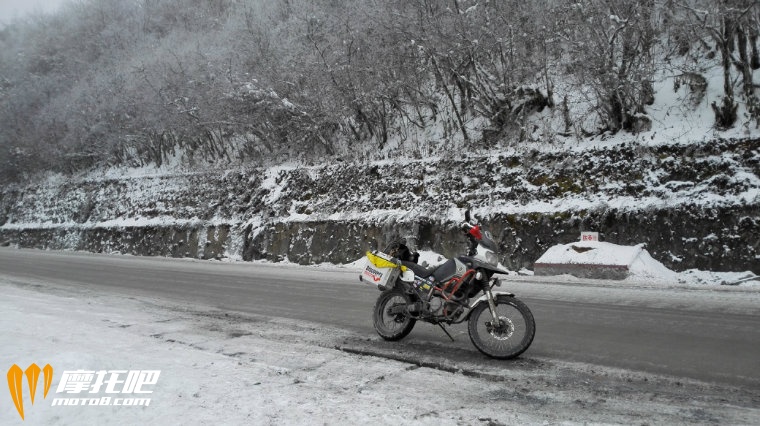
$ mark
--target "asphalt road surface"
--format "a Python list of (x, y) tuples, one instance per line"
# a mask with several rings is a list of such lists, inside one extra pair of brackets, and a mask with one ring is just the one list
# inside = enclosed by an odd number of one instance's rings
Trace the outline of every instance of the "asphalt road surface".
[[(758, 290), (737, 291), (635, 288), (620, 289), (583, 282), (563, 283), (542, 283), (533, 278), (533, 282), (509, 282), (509, 288), (532, 309), (537, 323), (536, 339), (522, 359), (539, 358), (573, 361), (699, 380), (760, 390), (760, 312)], [(184, 301), (230, 311), (295, 319), (332, 325), (373, 336), (371, 310), (379, 291), (358, 281), (358, 271), (317, 268), (312, 269), (285, 267), (274, 264), (228, 263), (12, 249), (3, 247), (0, 251), (0, 275), (120, 294), (154, 297), (180, 303)], [(402, 345), (409, 340), (435, 342), (476, 359), (487, 361), (471, 344), (464, 325), (451, 328), (458, 341), (452, 342), (435, 326), (419, 323), (411, 335), (397, 344)]]

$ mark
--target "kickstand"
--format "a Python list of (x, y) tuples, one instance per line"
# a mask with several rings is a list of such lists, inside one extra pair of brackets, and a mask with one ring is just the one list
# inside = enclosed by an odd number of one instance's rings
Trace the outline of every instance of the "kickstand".
[(436, 324), (443, 330), (446, 335), (450, 338), (453, 343), (455, 340), (451, 335), (445, 328), (441, 323)]

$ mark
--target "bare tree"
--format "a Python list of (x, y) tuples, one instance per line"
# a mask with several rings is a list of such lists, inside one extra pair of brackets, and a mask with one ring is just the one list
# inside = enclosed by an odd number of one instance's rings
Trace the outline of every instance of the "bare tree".
[(738, 103), (735, 94), (733, 72), (734, 67), (742, 79), (742, 88), (741, 95), (751, 116), (760, 125), (760, 103), (755, 93), (756, 88), (752, 78), (753, 70), (760, 66), (758, 55), (757, 38), (759, 23), (760, 4), (751, 0), (725, 0), (717, 1), (683, 0), (673, 4), (674, 15), (674, 31), (686, 31), (693, 41), (687, 44), (687, 49), (697, 50), (701, 48), (713, 46), (719, 53), (723, 76), (723, 96), (720, 102), (711, 102), (716, 118), (715, 125), (719, 130), (733, 127), (737, 119)]
[(616, 132), (620, 130), (639, 131), (647, 128), (649, 123), (645, 115), (645, 107), (653, 102), (652, 80), (654, 71), (653, 50), (657, 36), (657, 27), (654, 21), (656, 4), (653, 0), (634, 2), (618, 0), (579, 0), (569, 3), (558, 11), (569, 20), (568, 25), (558, 29), (566, 44), (571, 61), (570, 65), (577, 78), (590, 86), (596, 94), (597, 110), (606, 130)]

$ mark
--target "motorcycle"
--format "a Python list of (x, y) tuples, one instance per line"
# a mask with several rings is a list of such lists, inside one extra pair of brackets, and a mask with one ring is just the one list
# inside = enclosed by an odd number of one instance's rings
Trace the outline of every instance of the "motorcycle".
[(426, 268), (411, 260), (405, 246), (398, 245), (383, 252), (366, 252), (367, 262), (359, 280), (373, 284), (382, 292), (375, 304), (373, 312), (374, 328), (384, 340), (397, 341), (407, 336), (418, 321), (438, 325), (453, 342), (454, 339), (444, 326), (468, 322), (468, 332), (473, 345), (482, 353), (495, 359), (510, 359), (519, 356), (531, 345), (535, 334), (535, 321), (530, 309), (512, 293), (493, 291), (502, 284), (494, 275), (508, 273), (499, 268), (496, 254), (498, 246), (489, 232), (472, 223), (468, 211), (461, 226), (470, 241), (468, 255), (449, 259), (438, 267)]

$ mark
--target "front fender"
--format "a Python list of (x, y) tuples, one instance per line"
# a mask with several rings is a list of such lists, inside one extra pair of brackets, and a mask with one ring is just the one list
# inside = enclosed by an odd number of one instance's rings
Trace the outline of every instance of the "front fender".
[[(487, 302), (487, 295), (483, 295), (471, 303), (470, 304), (469, 306), (470, 310), (474, 309), (478, 304), (483, 302)], [(496, 292), (492, 292), (494, 299), (496, 299), (500, 296), (504, 296), (513, 297), (516, 295), (512, 293), (498, 291)]]

